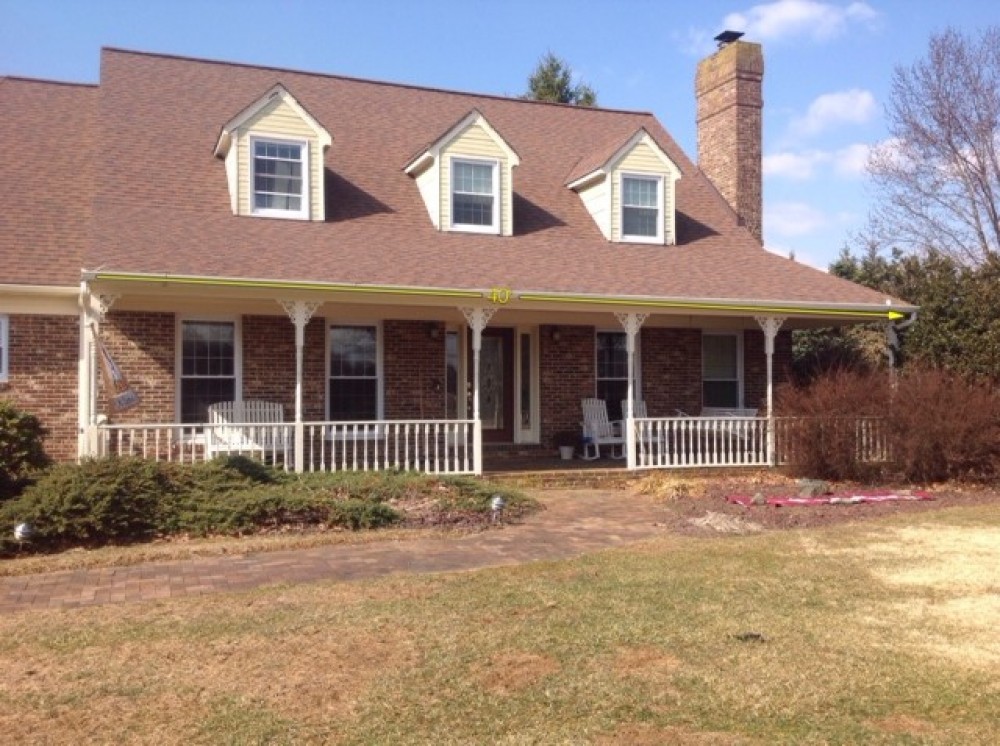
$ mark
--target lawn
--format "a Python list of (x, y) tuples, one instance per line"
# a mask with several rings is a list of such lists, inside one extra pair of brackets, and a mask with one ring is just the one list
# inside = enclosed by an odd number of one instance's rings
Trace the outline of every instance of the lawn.
[(287, 586), (154, 603), (0, 616), (0, 728), (7, 743), (263, 743), (432, 744), (892, 743), (993, 744), (1000, 715), (1000, 587), (1000, 523), (993, 503), (882, 517), (871, 522), (737, 535), (683, 535), (672, 533), (642, 544), (572, 560), (447, 575), (386, 578), (358, 583)]

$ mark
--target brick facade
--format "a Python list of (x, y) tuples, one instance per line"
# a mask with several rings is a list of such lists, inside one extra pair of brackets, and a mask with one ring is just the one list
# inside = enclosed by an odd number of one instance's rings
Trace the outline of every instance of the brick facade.
[[(744, 334), (744, 398), (745, 406), (758, 409), (761, 415), (766, 414), (766, 390), (767, 386), (765, 344), (763, 331), (747, 330)], [(792, 336), (790, 331), (778, 332), (775, 341), (775, 347), (772, 363), (773, 385), (775, 389), (780, 385), (791, 380), (792, 348)]]
[(383, 323), (384, 412), (387, 419), (432, 419), (445, 417), (446, 406), (445, 375), (445, 328), (442, 322), (388, 320)]
[(642, 370), (642, 393), (650, 416), (674, 416), (678, 409), (690, 414), (697, 414), (701, 408), (701, 331), (696, 329), (645, 328), (640, 331), (640, 351)]
[(0, 384), (0, 399), (10, 400), (20, 409), (37, 417), (48, 431), (45, 441), (45, 452), (55, 460), (70, 460), (77, 456), (77, 442), (78, 398), (77, 392), (80, 324), (77, 316), (41, 315), (15, 315), (9, 315), (9, 381)]
[[(102, 339), (108, 350), (140, 398), (140, 405), (132, 410), (108, 416), (111, 423), (168, 423), (176, 421), (175, 406), (175, 317), (173, 313), (119, 311), (112, 311), (100, 326)], [(98, 413), (109, 413), (103, 379), (99, 384)], [(100, 376), (99, 366), (96, 374)]]
[[(541, 439), (543, 445), (552, 446), (554, 434), (562, 431), (579, 432), (581, 419), (581, 399), (595, 396), (595, 329), (590, 326), (563, 326), (541, 325), (540, 330), (539, 348), (540, 370)], [(559, 339), (553, 338), (557, 331)]]
[(762, 50), (759, 44), (738, 41), (727, 45), (699, 63), (696, 78), (698, 141), (698, 164), (735, 211), (740, 220), (757, 240), (762, 242), (762, 82), (764, 67)]

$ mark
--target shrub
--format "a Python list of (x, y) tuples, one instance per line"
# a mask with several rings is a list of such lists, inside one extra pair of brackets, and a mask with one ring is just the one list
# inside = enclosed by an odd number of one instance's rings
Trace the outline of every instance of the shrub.
[(8, 401), (0, 401), (0, 501), (16, 495), (26, 486), (33, 474), (47, 465), (49, 461), (43, 450), (43, 439), (47, 432), (35, 416), (21, 411)]
[[(992, 383), (934, 369), (913, 368), (901, 372), (893, 386), (888, 373), (863, 374), (840, 372), (821, 377), (807, 387), (780, 389), (777, 401), (780, 414), (790, 417), (778, 430), (779, 456), (790, 463), (791, 474), (833, 480), (869, 480), (883, 470), (908, 481), (923, 483), (935, 481), (996, 478), (1000, 472), (1000, 397)], [(890, 464), (876, 464), (859, 459), (859, 418), (870, 418), (884, 438)]]
[(900, 377), (889, 420), (891, 452), (894, 460), (902, 475), (914, 482), (974, 479), (978, 480), (995, 479), (1000, 473), (1000, 397), (994, 385), (987, 381), (934, 369), (906, 370)]
[(776, 410), (783, 419), (779, 422), (777, 444), (779, 451), (779, 461), (789, 463), (788, 470), (792, 475), (834, 480), (864, 480), (872, 478), (884, 466), (863, 461), (858, 456), (858, 423), (860, 418), (880, 418), (886, 415), (891, 389), (887, 373), (862, 373), (840, 370), (818, 377), (805, 387), (785, 386), (777, 390)]

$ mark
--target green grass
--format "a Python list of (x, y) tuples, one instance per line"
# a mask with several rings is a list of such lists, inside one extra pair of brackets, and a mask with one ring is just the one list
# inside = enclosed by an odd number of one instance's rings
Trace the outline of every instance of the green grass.
[[(1000, 531), (993, 505), (941, 511), (834, 529), (711, 538), (668, 536), (643, 544), (566, 561), (450, 575), (396, 577), (360, 583), (289, 586), (159, 603), (0, 617), (0, 653), (7, 669), (0, 683), (0, 728), (9, 742), (304, 743), (388, 744), (729, 743), (810, 743), (993, 744), (1000, 715), (1000, 686), (992, 656), (1000, 656), (1000, 609), (994, 603)], [(978, 621), (944, 613), (959, 600), (987, 615)], [(934, 582), (901, 581), (901, 571), (933, 569)], [(952, 568), (962, 583), (941, 581), (941, 569)], [(759, 633), (765, 640), (739, 640), (747, 632)]]

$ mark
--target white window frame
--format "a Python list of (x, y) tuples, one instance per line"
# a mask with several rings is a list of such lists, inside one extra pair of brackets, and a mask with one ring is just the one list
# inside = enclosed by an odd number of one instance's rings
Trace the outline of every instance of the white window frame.
[[(627, 389), (628, 378), (627, 369), (627, 347), (626, 351), (626, 374), (624, 379), (612, 378), (598, 378), (598, 350), (597, 339), (599, 334), (613, 334), (625, 336), (627, 345), (627, 334), (623, 329), (603, 328), (596, 328), (594, 332), (594, 396), (598, 397), (598, 380), (625, 380)], [(636, 400), (642, 400), (642, 373), (640, 345), (640, 335), (636, 335), (635, 344), (635, 358), (633, 370), (635, 378), (633, 395)]]
[(358, 319), (335, 319), (327, 318), (324, 325), (325, 331), (325, 367), (324, 420), (329, 421), (330, 413), (330, 385), (333, 378), (331, 367), (332, 348), (330, 330), (336, 327), (359, 327), (374, 328), (376, 335), (376, 412), (375, 421), (384, 420), (384, 384), (385, 380), (384, 365), (384, 338), (383, 325), (381, 321)]
[[(288, 219), (306, 220), (310, 219), (311, 191), (310, 175), (311, 167), (309, 141), (285, 136), (260, 133), (252, 133), (249, 137), (249, 162), (248, 169), (249, 179), (248, 196), (251, 215), (261, 217), (270, 217)], [(302, 164), (302, 186), (301, 205), (299, 210), (289, 210), (270, 208), (257, 208), (255, 197), (257, 192), (256, 187), (256, 166), (255, 145), (259, 142), (301, 146)]]
[[(627, 172), (620, 172), (618, 183), (618, 204), (619, 234), (621, 242), (638, 243), (647, 243), (662, 244), (664, 240), (664, 175), (649, 173)], [(625, 233), (625, 218), (624, 185), (626, 179), (633, 179), (656, 182), (656, 207), (657, 211), (656, 228), (656, 235), (650, 236), (629, 234)]]
[[(500, 234), (501, 230), (500, 221), (501, 217), (500, 204), (501, 199), (500, 190), (500, 172), (501, 164), (498, 159), (478, 158), (473, 158), (461, 156), (452, 156), (449, 160), (449, 223), (451, 231), (491, 234)], [(489, 165), (492, 169), (492, 193), (493, 198), (492, 215), (492, 225), (486, 226), (455, 222), (454, 198), (455, 194), (455, 164), (482, 165)]]
[[(701, 389), (703, 413), (711, 414), (715, 411), (737, 409), (744, 409), (745, 392), (744, 347), (743, 333), (739, 331), (714, 331), (702, 330), (701, 364)], [(737, 390), (738, 400), (735, 407), (714, 407), (705, 403), (704, 399), (704, 382), (709, 381), (728, 381), (732, 379), (709, 379), (705, 377), (704, 362), (704, 340), (706, 336), (734, 337), (736, 341)]]
[(228, 316), (196, 314), (178, 316), (176, 321), (175, 338), (175, 422), (181, 422), (182, 414), (182, 385), (185, 378), (183, 371), (184, 352), (183, 347), (184, 338), (183, 334), (184, 324), (192, 322), (209, 323), (228, 323), (233, 324), (234, 330), (234, 401), (243, 401), (243, 388), (242, 325), (240, 316)]
[(0, 382), (7, 382), (9, 379), (9, 372), (10, 368), (9, 361), (10, 357), (9, 336), (9, 317), (4, 314), (0, 314)]

